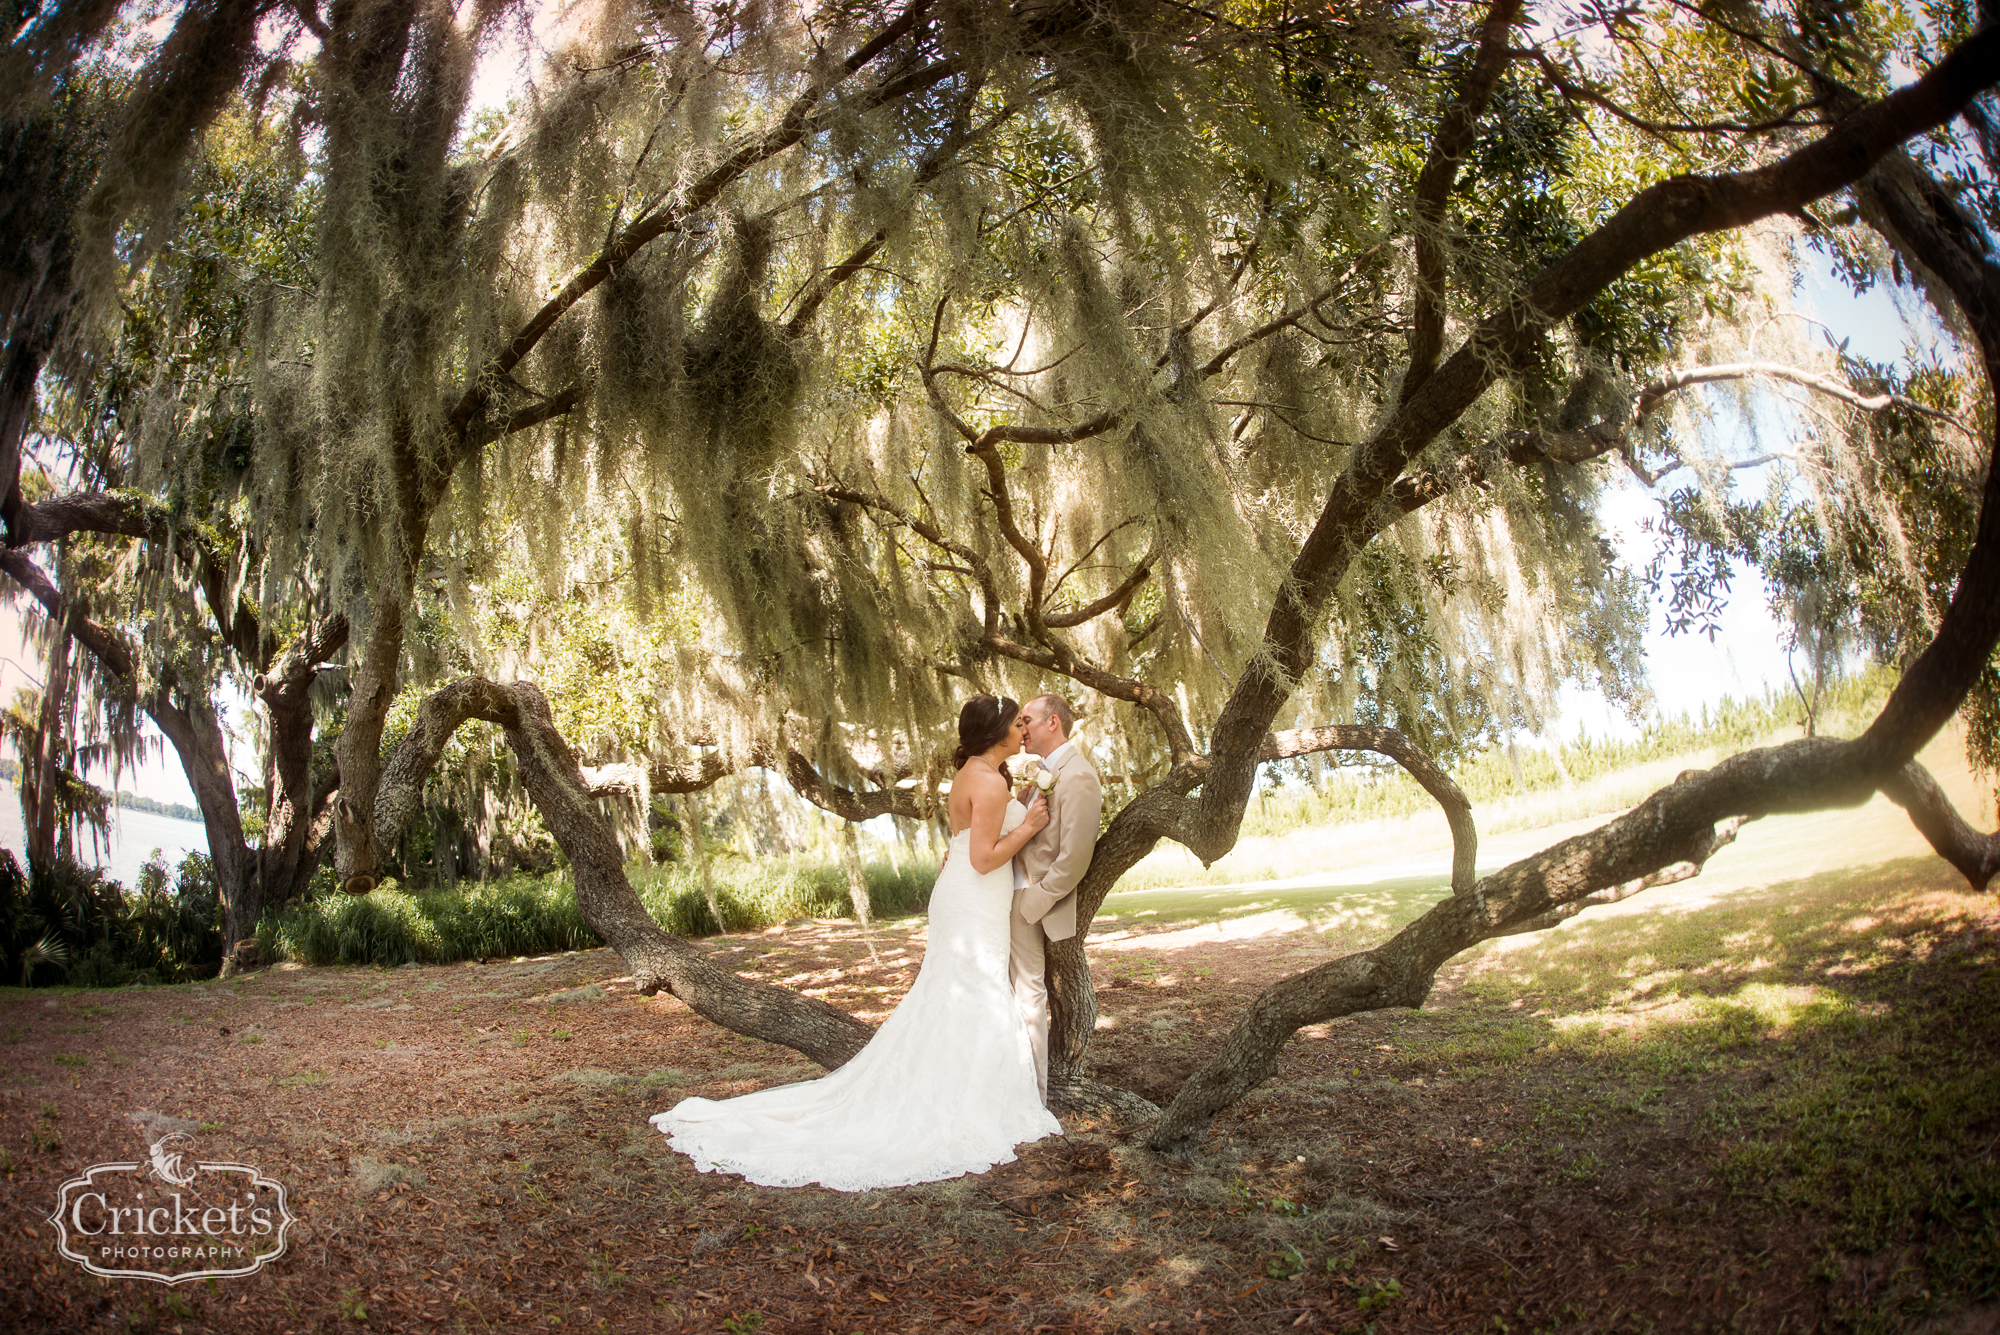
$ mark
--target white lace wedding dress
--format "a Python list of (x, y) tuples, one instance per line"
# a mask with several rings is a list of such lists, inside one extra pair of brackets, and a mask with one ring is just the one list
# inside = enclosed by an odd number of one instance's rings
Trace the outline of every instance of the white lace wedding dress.
[[(1011, 862), (983, 875), (972, 869), (966, 830), (950, 840), (951, 853), (930, 895), (927, 948), (919, 974), (906, 996), (859, 1054), (829, 1075), (721, 1101), (691, 1097), (650, 1119), (701, 1171), (738, 1172), (752, 1182), (772, 1186), (820, 1185), (850, 1191), (934, 1181), (980, 1171), (1015, 1158), (1015, 1145), (1062, 1132), (1040, 1100), (1027, 1029), (1008, 981), (1009, 919), (1014, 885)], [(1002, 832), (1013, 830), (1025, 814), (1019, 802), (1009, 801)]]

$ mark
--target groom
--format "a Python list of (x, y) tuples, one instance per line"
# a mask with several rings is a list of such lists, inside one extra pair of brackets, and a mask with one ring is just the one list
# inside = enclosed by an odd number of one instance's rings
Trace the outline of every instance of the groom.
[(1016, 857), (1017, 881), (1011, 918), (1010, 977), (1016, 1000), (1028, 1025), (1036, 1071), (1044, 1103), (1048, 1097), (1049, 1018), (1045, 969), (1045, 942), (1073, 937), (1077, 930), (1074, 891), (1090, 863), (1098, 831), (1102, 802), (1100, 777), (1069, 736), (1076, 716), (1068, 702), (1058, 695), (1042, 695), (1021, 706), (1026, 726), (1025, 749), (1041, 758), (1043, 767), (1055, 775), (1055, 786), (1048, 791), (1049, 823), (1029, 839)]

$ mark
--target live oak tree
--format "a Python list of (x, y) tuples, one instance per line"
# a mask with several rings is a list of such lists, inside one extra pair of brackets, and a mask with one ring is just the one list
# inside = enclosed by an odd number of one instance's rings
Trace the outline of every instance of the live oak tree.
[[(1934, 53), (1887, 15), (1821, 7), (1532, 15), (1504, 0), (1487, 9), (1366, 3), (1333, 13), (1258, 6), (1224, 17), (1167, 5), (837, 5), (800, 19), (753, 8), (604, 7), (500, 126), (468, 132), (475, 56), (511, 11), (408, 4), (192, 7), (141, 74), (64, 226), (77, 321), (57, 368), (80, 384), (108, 354), (98, 312), (192, 205), (172, 165), (237, 90), (281, 114), (299, 154), (297, 211), (312, 218), (308, 274), (245, 277), (240, 380), (189, 395), (190, 366), (156, 368), (116, 443), (121, 493), (59, 497), (10, 515), (9, 574), (68, 615), (26, 550), (81, 531), (133, 538), (178, 571), (226, 570), (201, 634), (263, 683), (305, 682), (345, 651), (335, 771), (275, 764), (300, 826), (326, 813), (346, 889), (372, 889), (446, 746), (473, 719), (500, 728), (525, 791), (570, 859), (584, 915), (648, 992), (665, 987), (713, 1020), (838, 1065), (870, 1031), (828, 1005), (725, 973), (651, 921), (630, 888), (603, 795), (690, 792), (757, 765), (844, 818), (929, 814), (955, 698), (976, 687), (1072, 690), (1128, 788), (1078, 894), (1087, 920), (1122, 873), (1165, 838), (1212, 862), (1231, 850), (1260, 763), (1309, 753), (1373, 751), (1403, 765), (1444, 805), (1456, 841), (1451, 896), (1387, 942), (1274, 985), (1150, 1127), (1149, 1144), (1179, 1150), (1263, 1077), (1302, 1024), (1423, 1000), (1441, 963), (1474, 944), (1695, 872), (1744, 819), (1892, 794), (1977, 885), (1994, 870), (1995, 842), (1965, 827), (1912, 759), (1987, 669), (2000, 626), (1991, 467), (1997, 273), (1968, 192), (1908, 154), (1990, 103), (2000, 38), (1957, 15)], [(1635, 693), (1638, 590), (1597, 537), (1592, 509), (1611, 472), (1726, 474), (1675, 410), (1701, 384), (1779, 379), (1866, 414), (1909, 405), (1757, 343), (1779, 222), (1875, 236), (1956, 313), (1986, 377), (1976, 452), (1944, 459), (1940, 484), (1977, 497), (1978, 527), (1930, 638), (1867, 733), (1751, 752), (1679, 781), (1604, 828), (1478, 879), (1470, 812), (1439, 760), (1538, 718), (1563, 678)], [(651, 728), (610, 729), (584, 765), (519, 653), (496, 652), (495, 591), (528, 570), (559, 598), (602, 585), (630, 605), (603, 671), (660, 670), (673, 686)], [(1087, 1079), (1094, 1012), (1082, 936), (1051, 951), (1058, 1098), (1153, 1111)], [(108, 18), (77, 6), (28, 23), (7, 54), (24, 81), (10, 115), (34, 115)], [(136, 691), (165, 689), (111, 625), (87, 622)], [(187, 486), (217, 449), (241, 451), (241, 474), (211, 496)], [(1883, 73), (1892, 50), (1924, 72), (1891, 93)], [(1843, 513), (1872, 503), (1868, 487), (1823, 493)]]
[[(261, 607), (244, 581), (256, 567), (257, 542), (232, 511), (232, 482), (245, 471), (248, 330), (255, 317), (254, 284), (301, 282), (300, 159), (254, 142), (250, 117), (238, 115), (213, 127), (202, 155), (188, 166), (189, 204), (176, 216), (176, 243), (124, 285), (105, 331), (76, 314), (92, 294), (79, 283), (65, 304), (37, 411), (22, 413), (50, 459), (80, 489), (48, 496), (45, 466), (23, 476), (25, 501), (9, 517), (12, 545), (0, 563), (49, 626), (48, 634), (87, 671), (93, 694), (92, 722), (130, 763), (143, 715), (177, 751), (200, 807), (231, 941), (253, 934), (261, 907), (302, 894), (327, 837), (331, 765), (312, 767), (317, 668), (345, 639), (345, 619), (306, 597)], [(218, 699), (225, 676), (263, 704), (266, 772), (252, 811), (242, 811)], [(172, 475), (143, 490), (133, 486), (131, 447), (148, 422), (165, 420), (191, 447)], [(101, 86), (94, 104), (69, 91), (51, 109), (30, 105), (26, 117), (107, 118)], [(70, 139), (102, 145), (106, 133), (71, 132)], [(110, 76), (90, 69), (77, 80), (102, 85)]]

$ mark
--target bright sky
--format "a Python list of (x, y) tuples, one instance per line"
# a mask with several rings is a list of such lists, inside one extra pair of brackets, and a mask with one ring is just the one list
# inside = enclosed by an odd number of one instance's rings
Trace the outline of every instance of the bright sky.
[[(1698, 634), (1666, 635), (1664, 612), (1656, 607), (1646, 646), (1648, 674), (1661, 714), (1695, 713), (1726, 695), (1739, 699), (1761, 694), (1767, 686), (1789, 682), (1779, 627), (1768, 609), (1768, 588), (1755, 571), (1739, 571), (1714, 639)], [(1815, 316), (1836, 338), (1847, 339), (1850, 353), (1882, 363), (1898, 359), (1912, 339), (1928, 345), (1942, 338), (1928, 309), (1912, 302), (1906, 316), (1882, 285), (1857, 298), (1813, 255), (1807, 257), (1818, 266), (1808, 270), (1798, 301), (1801, 312)], [(1629, 479), (1607, 508), (1607, 529), (1629, 565), (1642, 568), (1652, 558), (1654, 540), (1638, 526), (1654, 509), (1635, 480)], [(1636, 729), (1599, 696), (1566, 689), (1560, 705), (1563, 715), (1550, 732), (1567, 740), (1583, 728), (1596, 737), (1631, 735)], [(1754, 493), (1763, 486), (1761, 468), (1736, 475), (1737, 487)], [(1782, 435), (1782, 414), (1761, 424), (1765, 450)], [(1754, 452), (1745, 440), (1735, 452), (1740, 457)]]

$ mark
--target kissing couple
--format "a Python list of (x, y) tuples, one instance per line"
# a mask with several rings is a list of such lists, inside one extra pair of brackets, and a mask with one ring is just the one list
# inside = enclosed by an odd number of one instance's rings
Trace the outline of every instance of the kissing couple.
[[(1047, 1105), (1048, 1021), (1045, 942), (1073, 937), (1077, 929), (1073, 892), (1092, 859), (1102, 804), (1100, 777), (1070, 737), (1075, 715), (1066, 699), (1045, 694), (1020, 705), (1004, 697), (977, 695), (961, 708), (947, 808), (953, 835), (929, 902), (928, 940), (921, 969), (909, 992), (857, 1056), (824, 1077), (718, 1101), (693, 1096), (650, 1119), (699, 1170), (732, 1172), (767, 1186), (819, 1185), (851, 1191), (935, 1181), (985, 1170), (1015, 1158), (1015, 1145), (1062, 1133)], [(1041, 760), (1038, 782), (1011, 793), (1007, 762), (1025, 749)]]

